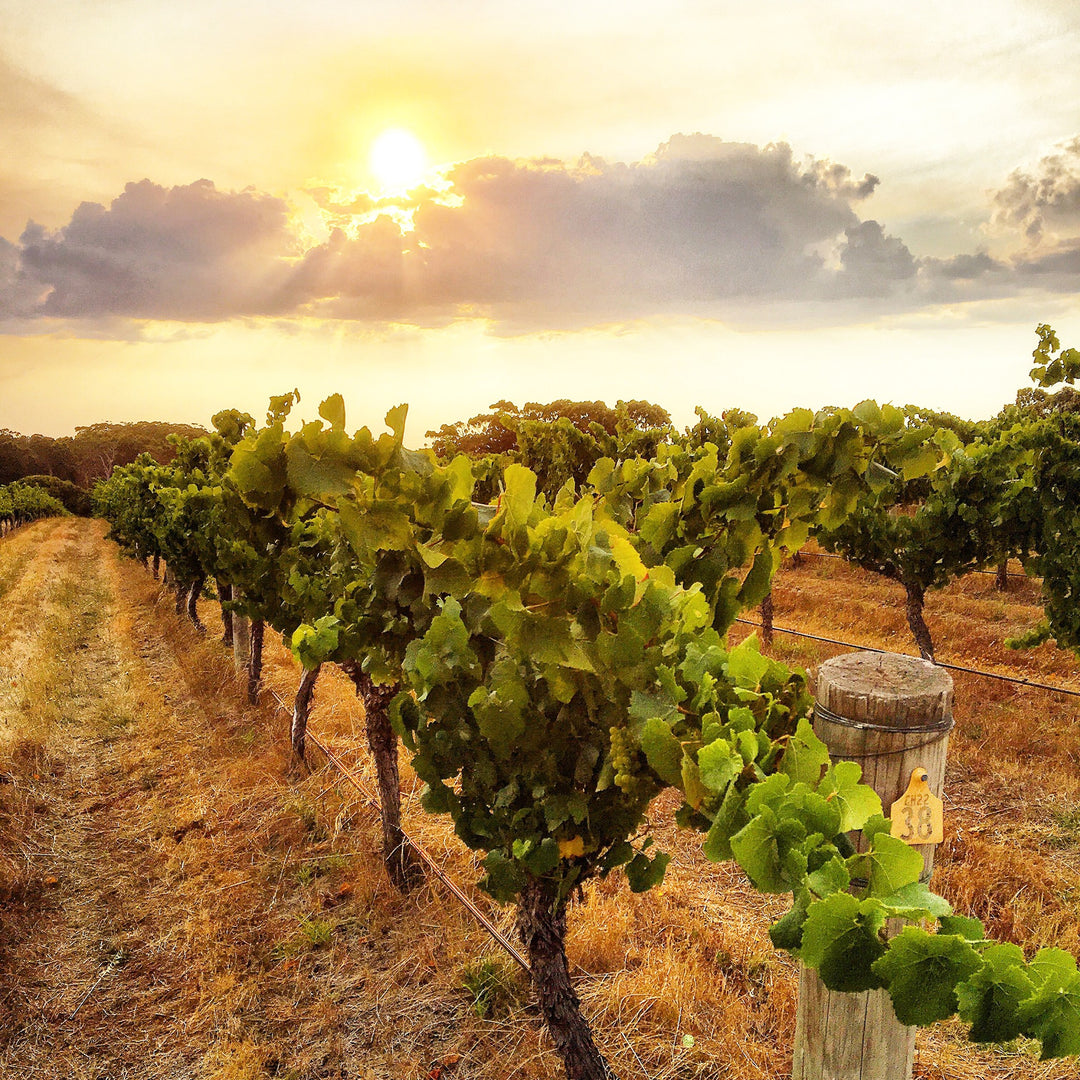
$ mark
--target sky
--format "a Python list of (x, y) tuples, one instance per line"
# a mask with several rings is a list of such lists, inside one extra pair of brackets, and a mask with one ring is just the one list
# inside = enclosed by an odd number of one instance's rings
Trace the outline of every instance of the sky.
[[(0, 0), (0, 428), (57, 435), (100, 420), (163, 419), (204, 424), (221, 407), (264, 413), (268, 396), (299, 388), (305, 416), (330, 392), (345, 394), (351, 427), (378, 423), (391, 405), (410, 402), (409, 442), (421, 443), (425, 430), (484, 411), (494, 401), (649, 399), (686, 424), (699, 404), (714, 414), (735, 405), (767, 418), (797, 406), (850, 405), (867, 398), (989, 416), (1026, 384), (1037, 323), (1051, 322), (1065, 345), (1080, 344), (1080, 10), (1073, 0), (758, 0), (754, 4), (606, 2), (283, 0)], [(373, 145), (391, 130), (405, 149), (372, 158)]]

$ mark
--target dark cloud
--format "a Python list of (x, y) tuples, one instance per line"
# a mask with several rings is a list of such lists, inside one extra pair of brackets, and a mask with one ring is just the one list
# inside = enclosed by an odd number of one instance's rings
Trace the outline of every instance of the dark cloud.
[(387, 318), (403, 314), (408, 306), (406, 276), (409, 257), (407, 240), (393, 221), (386, 217), (379, 217), (360, 228), (352, 239), (340, 228), (333, 229), (327, 241), (308, 250), (281, 286), (274, 306), (284, 310), (313, 309), (324, 317)]
[(1074, 238), (1048, 247), (1041, 248), (1038, 254), (1018, 259), (1015, 264), (1016, 273), (1025, 281), (1058, 291), (1075, 291), (1080, 277), (1080, 238)]
[(895, 283), (912, 280), (918, 272), (918, 264), (905, 244), (898, 238), (887, 235), (878, 221), (868, 220), (845, 229), (845, 242), (840, 252), (842, 270), (837, 279), (840, 292), (847, 295), (872, 297), (889, 295)]
[(973, 281), (992, 274), (999, 274), (1007, 272), (1009, 268), (1003, 263), (993, 258), (987, 252), (980, 252), (974, 255), (968, 254), (957, 255), (947, 259), (937, 259), (923, 260), (923, 269), (927, 274), (951, 281)]
[(41, 299), (40, 291), (22, 271), (20, 249), (0, 237), (0, 318), (18, 318), (31, 317), (36, 313)]
[[(697, 134), (675, 136), (638, 164), (610, 163), (587, 155), (574, 165), (548, 159), (523, 161), (491, 156), (460, 163), (446, 174), (446, 190), (418, 189), (399, 201), (348, 196), (325, 187), (308, 190), (330, 228), (326, 241), (300, 246), (285, 200), (254, 191), (219, 192), (209, 180), (167, 189), (146, 181), (130, 185), (109, 207), (84, 202), (61, 230), (28, 225), (17, 245), (0, 246), (1, 317), (127, 318), (209, 321), (252, 315), (315, 315), (328, 318), (413, 321), (428, 324), (476, 313), (520, 329), (589, 324), (668, 313), (690, 313), (735, 318), (759, 306), (810, 301), (842, 318), (852, 303), (890, 310), (997, 296), (1026, 287), (1063, 291), (1080, 285), (1080, 241), (1048, 241), (1009, 264), (984, 253), (918, 260), (902, 239), (857, 211), (879, 182), (827, 160), (797, 160), (786, 143), (760, 147)], [(1062, 165), (1040, 195), (1040, 220), (1066, 221), (1069, 169)], [(1023, 228), (1031, 216), (1019, 197), (1012, 201)], [(391, 215), (412, 220), (413, 230), (403, 232)], [(1005, 191), (1024, 187), (1015, 173)], [(1080, 157), (1080, 139), (1067, 151)]]

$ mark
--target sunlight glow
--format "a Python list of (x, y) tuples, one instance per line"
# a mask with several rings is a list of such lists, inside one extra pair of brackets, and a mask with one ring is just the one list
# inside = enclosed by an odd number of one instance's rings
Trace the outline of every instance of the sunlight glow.
[(401, 192), (416, 186), (423, 180), (428, 164), (426, 151), (417, 137), (409, 131), (401, 128), (393, 128), (385, 131), (377, 137), (371, 147), (369, 158), (370, 170), (385, 192)]

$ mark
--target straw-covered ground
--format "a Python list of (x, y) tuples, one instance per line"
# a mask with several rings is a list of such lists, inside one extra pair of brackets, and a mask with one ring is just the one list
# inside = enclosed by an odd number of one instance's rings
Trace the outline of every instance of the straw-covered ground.
[[(218, 636), (216, 604), (203, 602), (206, 638), (173, 614), (171, 600), (139, 565), (120, 559), (96, 522), (65, 518), (29, 526), (0, 542), (0, 1077), (60, 1080), (323, 1078), (495, 1080), (560, 1077), (560, 1064), (539, 1026), (525, 978), (438, 881), (400, 896), (382, 874), (376, 815), (328, 768), (289, 772), (285, 718), (270, 693), (256, 708), (245, 704)], [(795, 1008), (795, 965), (770, 947), (765, 928), (783, 907), (748, 888), (732, 867), (707, 864), (695, 838), (668, 827), (672, 802), (656, 811), (656, 835), (674, 856), (664, 886), (635, 898), (618, 877), (590, 886), (571, 910), (570, 950), (583, 1003), (604, 1053), (625, 1078), (779, 1078), (789, 1075)], [(958, 674), (956, 720), (946, 784), (946, 836), (933, 882), (959, 909), (983, 917), (994, 935), (1024, 944), (1080, 949), (1080, 700)], [(1038, 615), (1035, 585), (1019, 579), (1002, 595), (988, 576), (972, 576), (927, 603), (942, 660), (1080, 686), (1073, 656), (1047, 648), (1016, 655), (997, 643)], [(776, 624), (910, 653), (898, 589), (830, 559), (810, 558), (782, 572), (776, 587)], [(1076, 1078), (1076, 1062), (1040, 1064), (1027, 1044), (988, 1050), (967, 1045), (959, 1025), (943, 1024), (921, 1034), (916, 1075), (925, 1078)], [(371, 784), (359, 708), (349, 681), (322, 676), (311, 727)], [(406, 826), (487, 911), (493, 908), (474, 888), (475, 863), (445, 821), (422, 814), (413, 775), (403, 768)], [(289, 701), (297, 671), (278, 641), (268, 641), (266, 683)], [(774, 654), (809, 668), (842, 649), (777, 635)], [(509, 934), (510, 913), (492, 912)]]

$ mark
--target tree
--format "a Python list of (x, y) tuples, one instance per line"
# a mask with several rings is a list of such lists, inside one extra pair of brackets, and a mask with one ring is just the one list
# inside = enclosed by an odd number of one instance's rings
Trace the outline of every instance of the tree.
[[(900, 466), (882, 489), (863, 499), (851, 514), (837, 525), (819, 530), (816, 537), (825, 548), (904, 587), (906, 618), (920, 653), (925, 659), (934, 659), (934, 644), (923, 615), (926, 591), (942, 587), (966, 573), (1006, 561), (1009, 556), (1027, 549), (1028, 537), (1015, 482), (1031, 459), (1021, 446), (1008, 438), (980, 439), (964, 446), (951, 428), (925, 432), (924, 452), (933, 464), (928, 476), (916, 477)], [(886, 458), (886, 468), (898, 464)]]
[[(1028, 449), (1034, 459), (1025, 494), (1035, 505), (1026, 511), (1031, 520), (1030, 550), (1024, 559), (1027, 571), (1041, 577), (1045, 618), (1037, 627), (1007, 643), (1017, 647), (1031, 646), (1053, 638), (1059, 645), (1080, 653), (1080, 515), (1077, 504), (1077, 493), (1080, 489), (1080, 413), (1071, 408), (1076, 395), (1072, 388), (1080, 372), (1080, 351), (1073, 348), (1063, 350), (1054, 330), (1046, 323), (1037, 327), (1038, 344), (1032, 355), (1036, 362), (1030, 373), (1040, 391), (1064, 384), (1052, 398), (1038, 397), (1036, 409), (1002, 436)], [(1052, 401), (1063, 407), (1048, 407)]]

